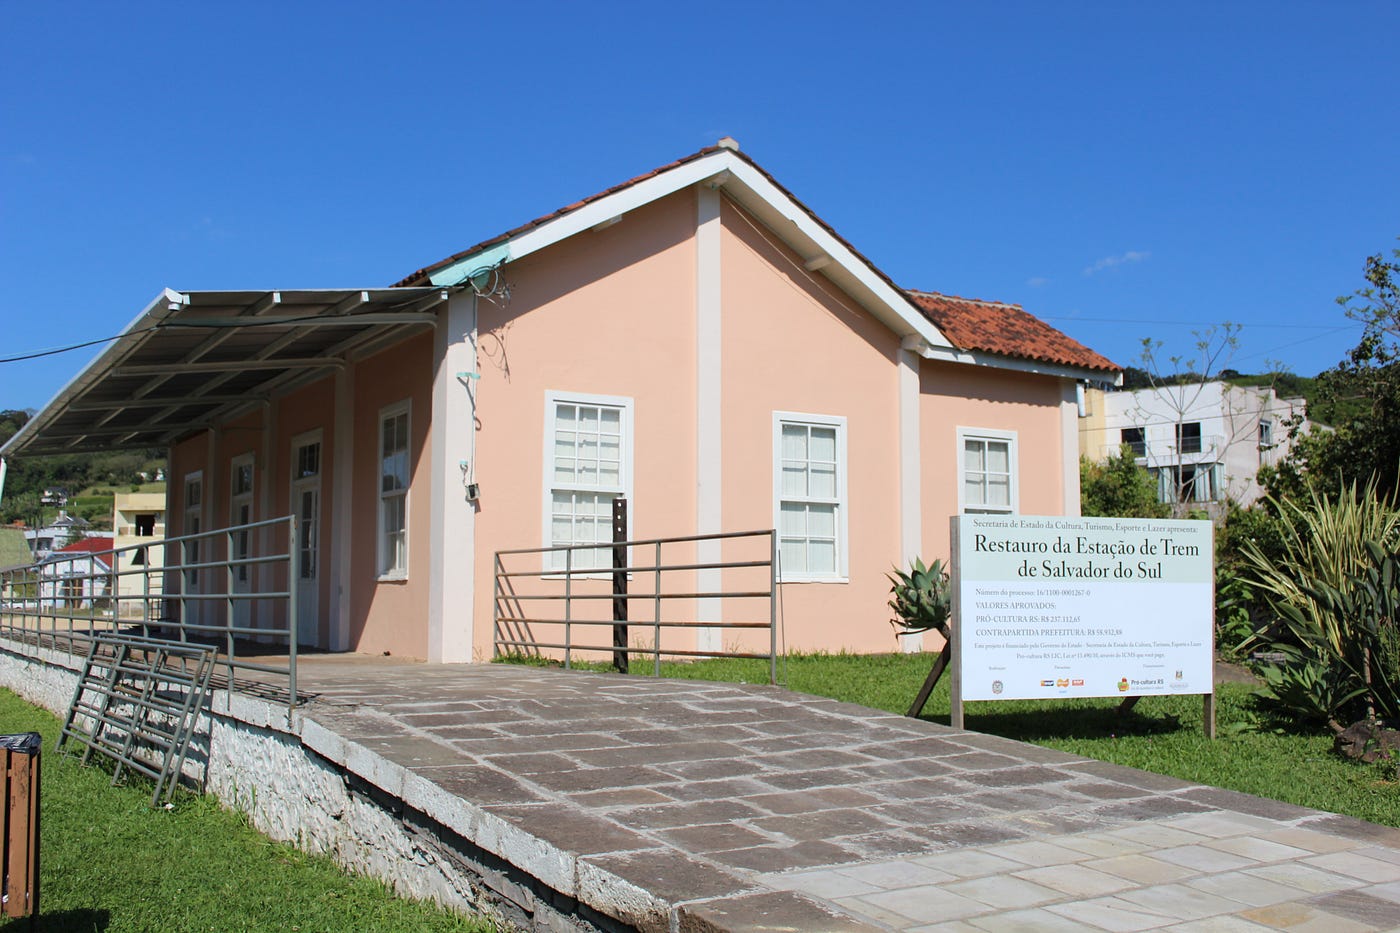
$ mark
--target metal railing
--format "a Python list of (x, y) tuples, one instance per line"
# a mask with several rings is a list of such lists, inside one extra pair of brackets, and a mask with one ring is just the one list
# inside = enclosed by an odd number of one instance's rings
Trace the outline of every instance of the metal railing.
[[(537, 657), (561, 652), (564, 667), (572, 667), (576, 653), (612, 655), (614, 666), (626, 672), (631, 653), (652, 655), (655, 676), (659, 676), (662, 657), (767, 659), (771, 683), (776, 683), (777, 631), (776, 534), (770, 530), (594, 543), (495, 551), (493, 648), (496, 658), (511, 652)], [(667, 641), (666, 632), (695, 632), (703, 628), (722, 633), (731, 643), (710, 650)], [(578, 629), (593, 633), (612, 627), (611, 644), (584, 634), (581, 641)], [(706, 542), (716, 542), (719, 559), (700, 559)], [(613, 559), (609, 566), (599, 566), (598, 554), (611, 552)], [(668, 564), (664, 558), (678, 549), (684, 554)], [(637, 618), (631, 607), (642, 609), (650, 617)], [(630, 644), (633, 633), (646, 636)]]
[[(238, 680), (238, 674), (270, 674), (278, 681), (285, 677), (290, 705), (297, 703), (297, 582), (300, 572), (294, 515), (99, 551), (56, 552), (34, 565), (0, 571), (0, 634), (12, 639), (85, 657), (95, 635), (118, 631), (208, 645), (218, 652), (218, 667), (227, 669), (227, 686), (269, 687), (261, 678)], [(286, 646), (286, 665), (253, 660), (266, 654), (265, 645)]]

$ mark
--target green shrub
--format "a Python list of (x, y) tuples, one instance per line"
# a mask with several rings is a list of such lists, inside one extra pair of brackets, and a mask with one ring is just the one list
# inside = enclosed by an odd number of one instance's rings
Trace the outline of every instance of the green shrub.
[(1227, 658), (1238, 659), (1244, 656), (1256, 639), (1256, 626), (1252, 610), (1256, 600), (1254, 590), (1234, 568), (1222, 562), (1217, 562), (1215, 574), (1215, 612), (1216, 646), (1218, 652)]
[(1357, 688), (1347, 689), (1345, 676), (1336, 667), (1308, 656), (1298, 649), (1287, 646), (1276, 646), (1275, 650), (1286, 657), (1281, 663), (1264, 665), (1258, 670), (1265, 684), (1259, 695), (1266, 705), (1309, 723), (1325, 724), (1338, 733), (1344, 728), (1338, 720), (1348, 706), (1360, 697), (1363, 691)]
[(1130, 446), (1122, 445), (1118, 452), (1099, 463), (1080, 457), (1081, 514), (1087, 516), (1165, 518), (1171, 514), (1171, 507), (1159, 501), (1156, 483), (1146, 469), (1138, 465)]

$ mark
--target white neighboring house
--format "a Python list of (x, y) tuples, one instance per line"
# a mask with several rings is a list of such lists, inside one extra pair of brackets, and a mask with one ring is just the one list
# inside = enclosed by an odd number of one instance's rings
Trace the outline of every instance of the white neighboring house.
[(1218, 381), (1195, 384), (1102, 393), (1094, 402), (1100, 403), (1101, 417), (1081, 421), (1081, 429), (1099, 436), (1085, 436), (1080, 450), (1099, 462), (1116, 453), (1122, 443), (1130, 445), (1139, 464), (1147, 468), (1156, 481), (1161, 502), (1198, 505), (1213, 514), (1223, 510), (1226, 498), (1246, 507), (1263, 495), (1255, 477), (1262, 466), (1277, 464), (1290, 450), (1289, 420), (1300, 415), (1304, 431), (1310, 430), (1304, 398), (1280, 398), (1272, 387), (1240, 387)]
[(59, 515), (50, 522), (36, 529), (26, 529), (24, 533), (29, 543), (36, 562), (46, 559), (53, 552), (61, 549), (71, 542), (82, 539), (91, 523), (78, 516), (69, 515), (65, 510), (60, 510)]
[(113, 537), (103, 535), (82, 538), (55, 550), (39, 566), (39, 594), (42, 607), (59, 609), (91, 608), (95, 601), (109, 596), (111, 588), (112, 555)]

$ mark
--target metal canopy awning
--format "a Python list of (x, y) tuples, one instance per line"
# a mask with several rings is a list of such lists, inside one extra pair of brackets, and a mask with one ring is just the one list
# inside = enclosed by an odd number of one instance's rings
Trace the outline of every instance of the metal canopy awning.
[(109, 346), (0, 449), (0, 454), (29, 456), (165, 446), (176, 439), (227, 420), (436, 322), (436, 312), (451, 292), (438, 286), (368, 289), (177, 292), (166, 288)]

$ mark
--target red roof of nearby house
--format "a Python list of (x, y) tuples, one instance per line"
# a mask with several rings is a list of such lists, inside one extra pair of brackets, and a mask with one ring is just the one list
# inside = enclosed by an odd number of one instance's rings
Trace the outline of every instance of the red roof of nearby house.
[(110, 559), (111, 555), (102, 552), (110, 552), (113, 548), (113, 539), (91, 537), (87, 537), (75, 541), (52, 552), (54, 554), (75, 554), (88, 553), (99, 563), (110, 569), (111, 563)]
[[(729, 151), (750, 165), (891, 287), (908, 295), (919, 310), (959, 348), (1114, 373), (1122, 368), (1023, 310), (1020, 306), (903, 289), (841, 235), (746, 154), (736, 148)], [(397, 287), (427, 284), (429, 274), (492, 246), (497, 245), (639, 183), (729, 147), (711, 146), (553, 211), (418, 270), (393, 285)]]
[(908, 293), (922, 313), (958, 348), (1107, 372), (1117, 372), (1122, 368), (1025, 311), (1020, 305), (910, 290)]

